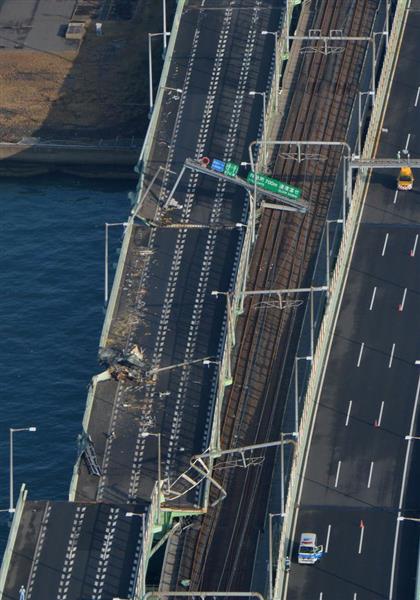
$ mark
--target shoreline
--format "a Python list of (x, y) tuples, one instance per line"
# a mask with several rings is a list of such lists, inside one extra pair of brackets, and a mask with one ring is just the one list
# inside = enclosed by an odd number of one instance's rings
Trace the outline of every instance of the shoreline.
[(0, 143), (0, 177), (30, 177), (52, 173), (61, 173), (80, 176), (86, 178), (125, 179), (135, 179), (139, 176), (134, 171), (140, 152), (140, 147), (118, 147), (81, 144), (76, 145), (56, 144), (26, 144)]

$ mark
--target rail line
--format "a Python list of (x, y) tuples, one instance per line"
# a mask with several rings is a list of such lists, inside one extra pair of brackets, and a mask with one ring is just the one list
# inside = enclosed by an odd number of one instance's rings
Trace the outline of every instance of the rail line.
[[(238, 441), (257, 439), (261, 431), (266, 438), (279, 416), (280, 405), (273, 411), (270, 406), (272, 381), (267, 387), (264, 374), (272, 374), (281, 341), (288, 347), (291, 342), (294, 322), (298, 316), (297, 311), (274, 313), (267, 308), (256, 310), (257, 299), (247, 302), (245, 315), (239, 325), (239, 336), (241, 342), (236, 355), (235, 382), (228, 396), (223, 423), (222, 446), (229, 447), (240, 445)], [(338, 166), (339, 158), (337, 151), (325, 151), (321, 153), (330, 159), (316, 166), (311, 173), (305, 164), (285, 164), (281, 173), (290, 179), (304, 177), (304, 195), (310, 199), (311, 210), (304, 219), (294, 216), (286, 216), (267, 210), (261, 221), (249, 279), (255, 289), (261, 289), (268, 286), (289, 287), (298, 285), (305, 276), (310, 256), (316, 248), (328, 206), (331, 187), (328, 175), (332, 175)], [(350, 111), (354, 96), (349, 93), (357, 78), (348, 76), (353, 66), (362, 60), (365, 51), (354, 44), (346, 47), (339, 62), (339, 73), (334, 90), (328, 89), (328, 106), (319, 91), (330, 67), (326, 56), (315, 53), (302, 59), (300, 73), (309, 73), (303, 92), (298, 88), (294, 95), (303, 95), (299, 110), (291, 114), (285, 126), (285, 137), (292, 139), (311, 139), (311, 134), (323, 139), (336, 139), (338, 123), (347, 123), (342, 114)], [(241, 547), (250, 519), (262, 470), (247, 472), (245, 480), (236, 476), (236, 485), (228, 482), (233, 475), (225, 472), (222, 483), (231, 487), (230, 495), (237, 503), (234, 511), (236, 515), (229, 547), (236, 548), (233, 559), (228, 550), (222, 569), (210, 569), (218, 573), (218, 582), (211, 585), (222, 585), (227, 590), (233, 583)], [(192, 586), (201, 588), (213, 574), (206, 577), (204, 565), (209, 557), (211, 541), (215, 533), (216, 525), (224, 508), (221, 504), (205, 517), (195, 545), (194, 565), (191, 574)], [(353, 35), (361, 35), (372, 21), (376, 3), (368, 0), (364, 4), (358, 3), (353, 12), (349, 29)], [(338, 3), (329, 2), (316, 26), (324, 31), (335, 27), (343, 12)], [(312, 111), (312, 119), (308, 119), (312, 99), (318, 100), (317, 110)], [(251, 367), (253, 371), (253, 385), (256, 395), (250, 394)], [(245, 495), (248, 503), (247, 511), (241, 510)], [(274, 267), (280, 258), (283, 264), (277, 272)], [(257, 409), (261, 416), (257, 423), (253, 422)], [(229, 567), (231, 575), (224, 581), (224, 574)], [(275, 172), (279, 174), (277, 166), (282, 161), (277, 158)], [(258, 394), (265, 390), (262, 402)], [(327, 119), (327, 113), (334, 118)], [(265, 334), (265, 347), (262, 343)], [(346, 94), (349, 99), (344, 103)]]

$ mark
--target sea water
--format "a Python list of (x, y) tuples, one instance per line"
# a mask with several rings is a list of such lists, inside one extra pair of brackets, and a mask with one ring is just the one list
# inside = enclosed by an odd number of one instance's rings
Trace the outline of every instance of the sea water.
[[(88, 386), (92, 375), (100, 371), (97, 359), (98, 342), (104, 317), (104, 222), (123, 222), (129, 214), (128, 191), (134, 187), (134, 182), (102, 182), (54, 176), (25, 180), (3, 179), (0, 183), (0, 479), (0, 510), (9, 507), (9, 428), (37, 427), (37, 432), (18, 432), (14, 434), (14, 478), (15, 504), (21, 483), (27, 484), (29, 499), (66, 499), (74, 463), (77, 455), (76, 438), (80, 431)], [(112, 274), (123, 232), (122, 226), (110, 227), (110, 269)], [(8, 512), (0, 514), (0, 556), (3, 552), (9, 531)]]

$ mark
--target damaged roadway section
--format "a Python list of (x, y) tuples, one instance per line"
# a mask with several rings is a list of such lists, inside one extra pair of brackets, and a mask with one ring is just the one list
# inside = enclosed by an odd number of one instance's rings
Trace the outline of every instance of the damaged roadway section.
[[(224, 333), (225, 304), (211, 296), (212, 290), (229, 290), (233, 284), (244, 231), (233, 226), (247, 217), (247, 203), (244, 191), (231, 184), (215, 181), (195, 173), (186, 173), (175, 194), (173, 207), (163, 214), (162, 207), (186, 158), (214, 157), (239, 163), (247, 159), (248, 144), (257, 137), (262, 106), (248, 92), (266, 88), (273, 48), (271, 39), (260, 35), (261, 30), (278, 28), (280, 12), (266, 6), (263, 11), (256, 0), (248, 11), (203, 9), (200, 2), (193, 0), (186, 3), (177, 39), (151, 155), (145, 164), (143, 190), (156, 178), (147, 196), (137, 208), (137, 215), (164, 224), (188, 223), (203, 224), (202, 229), (148, 228), (136, 216), (127, 229), (120, 266), (121, 274), (115, 285), (101, 341), (101, 357), (112, 367), (94, 382), (85, 419), (86, 432), (93, 442), (101, 469), (100, 477), (90, 474), (85, 463), (81, 462), (74, 482), (75, 499), (117, 502), (149, 498), (157, 475), (157, 445), (155, 436), (144, 437), (144, 433), (161, 433), (162, 475), (168, 486), (188, 468), (190, 458), (208, 447), (217, 373)], [(199, 509), (201, 487), (192, 487), (189, 493), (178, 498), (170, 507), (192, 511)], [(145, 366), (145, 372), (133, 363), (133, 351)], [(233, 224), (231, 229), (216, 227)]]

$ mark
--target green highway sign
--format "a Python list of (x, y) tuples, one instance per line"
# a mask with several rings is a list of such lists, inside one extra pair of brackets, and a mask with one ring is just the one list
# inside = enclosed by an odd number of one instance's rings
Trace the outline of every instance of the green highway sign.
[(237, 174), (239, 170), (239, 165), (236, 164), (231, 162), (227, 162), (224, 169), (224, 174), (230, 177), (236, 177)]
[[(291, 199), (296, 200), (301, 199), (302, 191), (298, 188), (297, 188), (273, 178), (267, 176), (263, 174), (257, 174), (256, 181), (258, 187), (271, 192), (279, 194)], [(254, 185), (255, 181), (254, 172), (250, 171), (247, 177), (247, 182)]]

